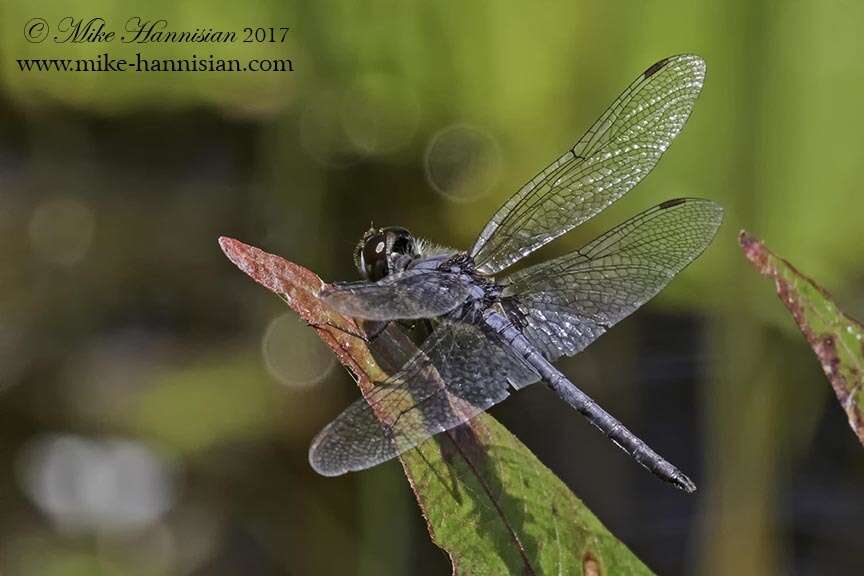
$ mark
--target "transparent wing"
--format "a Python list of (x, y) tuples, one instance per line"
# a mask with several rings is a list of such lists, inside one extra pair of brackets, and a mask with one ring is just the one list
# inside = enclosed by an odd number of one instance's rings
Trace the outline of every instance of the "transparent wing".
[(576, 354), (600, 336), (610, 327), (630, 314), (658, 293), (679, 272), (703, 252), (713, 238), (722, 220), (723, 209), (714, 202), (697, 199), (678, 199), (665, 202), (634, 217), (596, 239), (578, 251), (515, 273), (505, 281), (504, 304), (522, 321), (524, 334), (551, 361), (561, 356)]
[(309, 458), (312, 466), (320, 474), (332, 476), (367, 468), (388, 460), (419, 444), (435, 434), (455, 427), (509, 396), (509, 386), (522, 387), (539, 380), (539, 376), (519, 358), (491, 339), (479, 326), (443, 321), (397, 374), (376, 386), (371, 393), (355, 402), (320, 432), (311, 445)]
[(422, 269), (412, 269), (404, 272), (392, 274), (377, 282), (332, 283), (321, 290), (320, 297), (331, 307), (342, 314), (356, 318), (380, 321), (404, 319), (432, 318), (448, 313), (464, 302), (471, 292), (472, 282), (467, 276), (434, 270)]
[(594, 216), (623, 195), (648, 174), (683, 127), (702, 88), (705, 74), (705, 62), (696, 55), (681, 55), (668, 58), (652, 65), (621, 94), (571, 150), (559, 158), (523, 187), (501, 207), (482, 231), (471, 252), (480, 271), (490, 275), (502, 270), (528, 254)]

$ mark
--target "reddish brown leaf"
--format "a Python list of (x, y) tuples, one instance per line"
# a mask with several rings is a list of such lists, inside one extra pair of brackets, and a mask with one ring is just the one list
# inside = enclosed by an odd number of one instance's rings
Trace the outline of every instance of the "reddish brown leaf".
[(840, 310), (833, 301), (829, 293), (799, 271), (790, 263), (774, 254), (758, 239), (743, 231), (739, 234), (739, 242), (747, 258), (761, 274), (774, 280), (775, 288), (780, 299), (790, 312), (802, 333), (816, 354), (826, 375), (858, 438), (864, 444), (864, 397), (861, 393), (864, 380), (864, 326)]

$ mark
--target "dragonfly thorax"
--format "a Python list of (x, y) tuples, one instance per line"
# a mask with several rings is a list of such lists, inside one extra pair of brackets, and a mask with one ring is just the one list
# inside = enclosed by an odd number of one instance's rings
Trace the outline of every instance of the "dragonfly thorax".
[(381, 228), (370, 228), (358, 243), (355, 249), (355, 265), (364, 279), (371, 281), (377, 281), (392, 273), (404, 270), (410, 262), (419, 256), (419, 249), (418, 242), (408, 230), (401, 227), (392, 226)]

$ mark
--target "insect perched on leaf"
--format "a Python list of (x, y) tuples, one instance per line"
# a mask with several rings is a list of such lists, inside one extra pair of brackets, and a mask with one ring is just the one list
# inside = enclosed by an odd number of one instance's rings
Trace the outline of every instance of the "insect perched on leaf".
[(320, 433), (310, 448), (310, 463), (321, 474), (334, 475), (367, 468), (391, 459), (437, 433), (451, 429), (501, 401), (512, 392), (541, 380), (647, 469), (686, 492), (695, 491), (694, 482), (649, 447), (566, 378), (552, 363), (559, 358), (576, 354), (655, 295), (707, 247), (722, 221), (723, 208), (712, 201), (688, 198), (668, 200), (632, 218), (572, 253), (502, 276), (502, 270), (599, 213), (645, 178), (683, 127), (702, 88), (705, 71), (704, 60), (694, 55), (680, 55), (659, 61), (642, 73), (612, 104), (575, 145), (526, 184), (496, 212), (468, 252), (434, 247), (399, 227), (371, 228), (356, 247), (355, 262), (363, 281), (329, 284), (320, 297), (340, 314), (378, 323), (430, 319), (434, 328), (410, 359), (394, 374), (348, 408)]

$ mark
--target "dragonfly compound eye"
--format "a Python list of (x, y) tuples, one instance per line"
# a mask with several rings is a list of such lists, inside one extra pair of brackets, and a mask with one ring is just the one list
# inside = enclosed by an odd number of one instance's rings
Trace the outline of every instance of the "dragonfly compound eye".
[(380, 231), (369, 231), (358, 246), (357, 253), (357, 267), (363, 277), (368, 280), (373, 281), (377, 281), (387, 275), (388, 269), (385, 235)]
[(405, 256), (414, 256), (416, 243), (412, 235), (406, 229), (399, 227), (387, 227), (379, 229), (371, 229), (364, 235), (355, 252), (355, 263), (362, 276), (366, 279), (372, 281), (378, 281), (398, 269), (404, 268)]

